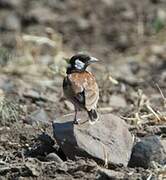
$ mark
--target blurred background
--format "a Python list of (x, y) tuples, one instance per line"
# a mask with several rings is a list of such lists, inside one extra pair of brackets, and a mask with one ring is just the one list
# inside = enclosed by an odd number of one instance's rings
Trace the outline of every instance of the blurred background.
[[(110, 62), (115, 60), (112, 56), (121, 53), (137, 53), (142, 47), (142, 49), (153, 41), (156, 36), (164, 29), (166, 20), (166, 4), (164, 0), (141, 0), (140, 2), (129, 0), (124, 1), (120, 0), (102, 0), (99, 2), (95, 0), (88, 2), (84, 0), (80, 1), (67, 0), (42, 0), (38, 1), (32, 0), (28, 1), (22, 0), (0, 0), (0, 29), (1, 47), (13, 50), (22, 48), (25, 42), (30, 42), (41, 41), (30, 37), (24, 37), (24, 35), (40, 36), (47, 37), (55, 41), (54, 45), (56, 46), (54, 52), (58, 49), (66, 49), (73, 54), (74, 53), (80, 51), (88, 51), (105, 61)], [(42, 54), (48, 54), (53, 55), (49, 52), (42, 52)], [(35, 55), (36, 50), (34, 48), (33, 52)], [(160, 41), (164, 39), (164, 33), (163, 36)], [(42, 42), (38, 42), (38, 45), (42, 44)]]
[[(8, 97), (15, 98), (18, 104), (22, 103), (27, 113), (37, 109), (44, 108), (49, 112), (61, 114), (73, 109), (72, 105), (64, 99), (62, 91), (62, 83), (66, 68), (66, 63), (65, 58), (69, 58), (74, 54), (80, 52), (87, 52), (101, 60), (99, 64), (94, 65), (91, 69), (94, 72), (100, 87), (100, 96), (99, 106), (106, 108), (108, 110), (115, 110), (111, 107), (122, 108), (124, 114), (130, 115), (129, 110), (124, 107), (130, 105), (132, 113), (135, 106), (135, 98), (139, 99), (136, 92), (141, 89), (146, 94), (162, 94), (161, 98), (164, 98), (166, 75), (165, 71), (166, 63), (166, 4), (165, 0), (142, 0), (138, 1), (128, 0), (103, 0), (99, 1), (95, 0), (88, 1), (84, 0), (79, 1), (69, 0), (31, 0), (27, 1), (23, 0), (0, 0), (0, 87), (3, 94), (7, 94)], [(118, 108), (117, 113), (122, 113)], [(163, 106), (157, 106), (162, 109)]]
[[(132, 133), (139, 137), (156, 133), (153, 128), (158, 124), (162, 126), (166, 120), (165, 110), (166, 106), (166, 0), (89, 0), (8, 0), (0, 0), (0, 158), (7, 159), (9, 163), (22, 162), (22, 150), (37, 148), (34, 145), (34, 139), (39, 132), (46, 130), (51, 137), (52, 133), (51, 127), (46, 127), (54, 118), (74, 111), (73, 105), (64, 98), (62, 90), (62, 82), (65, 75), (66, 65), (65, 58), (69, 58), (76, 53), (81, 52), (87, 52), (101, 61), (89, 68), (94, 73), (100, 88), (100, 97), (98, 105), (98, 111), (103, 113), (111, 112), (121, 117), (129, 124), (133, 126)], [(9, 178), (17, 177), (19, 173), (6, 171), (5, 177)], [(50, 176), (55, 177), (55, 172), (43, 172), (43, 177)], [(162, 131), (157, 132), (158, 134), (165, 137)], [(147, 127), (152, 124), (152, 129)]]

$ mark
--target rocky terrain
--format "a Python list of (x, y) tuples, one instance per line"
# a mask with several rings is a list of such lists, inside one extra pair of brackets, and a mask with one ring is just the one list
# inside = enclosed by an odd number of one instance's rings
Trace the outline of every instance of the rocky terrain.
[[(99, 1), (51, 0), (0, 0), (0, 179), (109, 179), (158, 180), (166, 178), (166, 53), (166, 0), (142, 0), (138, 1), (128, 0), (103, 0)], [(64, 98), (62, 91), (62, 83), (67, 63), (65, 59), (78, 52), (87, 52), (101, 60), (99, 63), (92, 66), (88, 69), (95, 74), (100, 90), (100, 96), (98, 107), (101, 119), (97, 124), (91, 126), (86, 122), (80, 125), (73, 126), (72, 119), (74, 109), (71, 103)], [(81, 112), (80, 116), (83, 121), (87, 117)]]

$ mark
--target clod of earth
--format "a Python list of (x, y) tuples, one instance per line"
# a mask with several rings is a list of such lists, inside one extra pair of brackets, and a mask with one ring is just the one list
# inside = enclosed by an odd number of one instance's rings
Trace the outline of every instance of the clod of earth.
[(54, 136), (58, 144), (61, 148), (65, 154), (67, 158), (75, 160), (78, 157), (82, 157), (91, 158), (99, 162), (105, 162), (105, 164), (121, 165), (127, 166), (131, 154), (131, 150), (133, 145), (133, 138), (131, 134), (128, 130), (127, 124), (123, 120), (116, 116), (112, 114), (100, 114), (100, 120), (93, 125), (90, 125), (88, 121), (86, 121), (88, 118), (86, 112), (78, 112), (78, 116), (81, 120), (79, 125), (73, 125), (74, 114), (71, 114), (60, 117), (55, 121), (54, 120), (53, 126)]

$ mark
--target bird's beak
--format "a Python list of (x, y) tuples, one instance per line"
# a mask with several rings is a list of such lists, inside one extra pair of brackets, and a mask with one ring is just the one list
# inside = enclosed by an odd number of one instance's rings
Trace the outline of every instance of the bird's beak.
[(99, 61), (98, 59), (94, 57), (90, 57), (90, 59), (88, 63), (88, 64), (95, 63)]

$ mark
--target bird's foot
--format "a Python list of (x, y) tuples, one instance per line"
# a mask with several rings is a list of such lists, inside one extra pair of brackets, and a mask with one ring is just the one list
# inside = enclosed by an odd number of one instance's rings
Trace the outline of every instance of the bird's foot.
[(100, 119), (98, 118), (96, 119), (92, 119), (94, 120), (89, 119), (89, 123), (92, 125), (93, 125)]
[(73, 125), (74, 124), (79, 124), (80, 119), (74, 119)]

